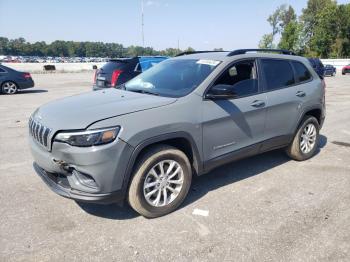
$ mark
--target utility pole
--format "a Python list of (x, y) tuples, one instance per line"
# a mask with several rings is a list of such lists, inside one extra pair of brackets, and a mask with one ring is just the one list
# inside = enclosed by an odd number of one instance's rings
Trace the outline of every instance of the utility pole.
[(145, 47), (144, 38), (144, 2), (145, 1), (141, 0), (141, 26), (142, 40), (142, 44), (143, 48)]
[(180, 46), (179, 42), (179, 38), (178, 37), (177, 46), (178, 52), (180, 52), (180, 50), (179, 46)]

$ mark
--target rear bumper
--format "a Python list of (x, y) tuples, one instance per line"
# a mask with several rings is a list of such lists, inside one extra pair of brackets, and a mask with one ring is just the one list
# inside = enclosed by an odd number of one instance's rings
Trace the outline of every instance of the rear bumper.
[(102, 90), (110, 88), (111, 87), (103, 87), (95, 85), (93, 85), (93, 89), (92, 87), (93, 91)]
[(32, 80), (26, 80), (28, 81), (24, 81), (18, 82), (18, 88), (21, 89), (25, 89), (34, 87), (34, 81)]
[(104, 204), (108, 204), (118, 202), (122, 202), (124, 198), (124, 195), (122, 190), (115, 191), (115, 192), (100, 194), (89, 193), (83, 192), (69, 188), (69, 187), (65, 186), (59, 182), (55, 181), (55, 176), (59, 177), (58, 174), (49, 173), (40, 167), (34, 162), (33, 165), (35, 171), (51, 190), (57, 194), (66, 198), (72, 199), (83, 202), (97, 203)]

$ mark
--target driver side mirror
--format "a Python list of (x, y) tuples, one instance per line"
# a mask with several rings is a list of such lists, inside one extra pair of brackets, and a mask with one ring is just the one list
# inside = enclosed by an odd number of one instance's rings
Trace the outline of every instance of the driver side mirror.
[(233, 86), (224, 84), (219, 84), (210, 88), (205, 97), (209, 99), (214, 99), (212, 100), (219, 99), (231, 99), (236, 98), (238, 97), (236, 93), (234, 91)]

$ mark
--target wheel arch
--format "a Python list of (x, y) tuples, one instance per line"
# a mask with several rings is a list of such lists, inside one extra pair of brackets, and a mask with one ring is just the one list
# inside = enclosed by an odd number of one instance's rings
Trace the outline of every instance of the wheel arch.
[(303, 120), (306, 115), (312, 116), (316, 118), (321, 128), (322, 124), (322, 116), (323, 118), (322, 111), (322, 107), (320, 106), (312, 106), (314, 107), (309, 107), (304, 110), (302, 114), (301, 114), (296, 126), (294, 129), (294, 133), (297, 132), (298, 128), (302, 123)]
[(11, 82), (15, 84), (17, 88), (18, 89), (19, 89), (19, 85), (16, 81), (8, 79), (6, 79), (0, 82), (0, 94), (2, 92), (2, 88), (3, 84), (7, 82)]
[(142, 142), (137, 145), (132, 153), (128, 163), (126, 171), (124, 175), (123, 185), (123, 189), (126, 194), (134, 169), (135, 164), (142, 155), (150, 148), (157, 145), (163, 144), (172, 146), (184, 152), (189, 159), (193, 170), (194, 175), (199, 175), (203, 173), (203, 163), (200, 156), (198, 149), (194, 140), (191, 135), (185, 132), (176, 132), (157, 136), (148, 139)]

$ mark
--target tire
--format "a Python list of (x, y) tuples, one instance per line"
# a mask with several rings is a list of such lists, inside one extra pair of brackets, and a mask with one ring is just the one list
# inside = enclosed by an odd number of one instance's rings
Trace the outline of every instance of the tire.
[[(303, 161), (308, 159), (312, 157), (316, 152), (318, 146), (319, 138), (319, 128), (320, 130), (319, 124), (316, 118), (312, 116), (306, 115), (303, 119), (291, 143), (286, 150), (286, 152), (291, 159), (298, 161)], [(311, 132), (311, 129), (306, 128), (311, 126), (315, 127), (314, 128), (314, 132)], [(308, 129), (310, 133), (309, 137), (307, 134)], [(308, 147), (311, 143), (313, 146)], [(309, 138), (301, 138), (305, 136)], [(306, 141), (309, 139), (310, 143)]]
[[(177, 209), (184, 200), (188, 193), (191, 184), (192, 176), (192, 172), (190, 163), (186, 155), (181, 151), (173, 147), (165, 145), (159, 145), (151, 148), (137, 161), (129, 188), (128, 193), (128, 202), (133, 209), (144, 217), (151, 218), (159, 217), (167, 214)], [(173, 165), (169, 175), (165, 175), (173, 163)], [(162, 177), (161, 167), (162, 165), (164, 172)], [(171, 181), (176, 181), (177, 184), (172, 184)], [(180, 167), (180, 171), (176, 172), (175, 171)], [(183, 184), (180, 186), (178, 181)]]
[(11, 81), (4, 81), (6, 82), (2, 83), (1, 88), (1, 92), (5, 94), (11, 95), (17, 93), (18, 89), (18, 88), (17, 84)]

